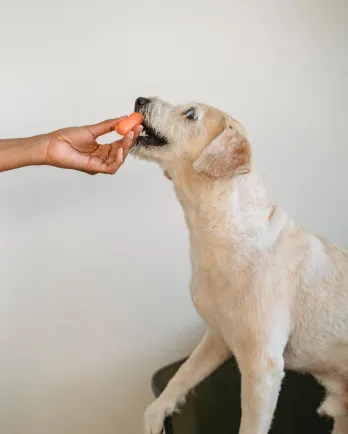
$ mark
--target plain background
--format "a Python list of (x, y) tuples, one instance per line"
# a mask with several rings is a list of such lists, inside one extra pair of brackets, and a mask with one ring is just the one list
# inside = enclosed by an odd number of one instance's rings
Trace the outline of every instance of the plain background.
[[(180, 0), (171, 1), (63, 0), (52, 2), (41, 0), (2, 0), (0, 19), (0, 137), (28, 136), (62, 127), (92, 123), (132, 111), (135, 97), (157, 95), (176, 103), (198, 100), (220, 107), (243, 122), (249, 133), (256, 161), (273, 200), (281, 204), (302, 225), (348, 247), (347, 101), (348, 97), (348, 9), (346, 0), (247, 1), (215, 0), (194, 1)], [(171, 185), (156, 166), (129, 158), (116, 176), (92, 176), (46, 167), (34, 167), (1, 174), (0, 195), (1, 260), (0, 265), (0, 432), (6, 434), (140, 434), (143, 409), (151, 401), (150, 378), (155, 369), (189, 353), (201, 336), (201, 323), (191, 303), (188, 290), (190, 274), (187, 234), (182, 212), (176, 200)]]

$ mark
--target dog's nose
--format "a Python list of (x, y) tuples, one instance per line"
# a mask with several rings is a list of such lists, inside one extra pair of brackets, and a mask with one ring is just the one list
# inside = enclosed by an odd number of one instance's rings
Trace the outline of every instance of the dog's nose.
[(150, 100), (144, 97), (140, 97), (136, 99), (135, 104), (135, 111), (141, 107), (150, 103)]

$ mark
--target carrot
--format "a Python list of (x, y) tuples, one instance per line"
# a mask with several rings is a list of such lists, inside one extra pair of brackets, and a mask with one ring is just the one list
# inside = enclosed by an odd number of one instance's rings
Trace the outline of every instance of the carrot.
[(126, 118), (116, 125), (115, 130), (119, 135), (125, 136), (129, 131), (133, 130), (135, 126), (140, 125), (143, 121), (143, 117), (140, 113), (136, 112), (134, 112)]

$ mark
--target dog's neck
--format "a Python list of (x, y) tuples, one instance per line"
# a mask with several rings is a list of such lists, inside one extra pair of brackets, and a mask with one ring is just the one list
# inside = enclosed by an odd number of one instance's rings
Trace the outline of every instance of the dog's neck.
[(227, 231), (245, 238), (243, 234), (258, 233), (268, 227), (274, 216), (276, 208), (269, 203), (266, 191), (258, 175), (254, 170), (242, 175), (237, 175), (231, 179), (222, 180), (206, 179), (184, 170), (180, 172), (176, 172), (172, 177), (177, 196), (184, 210), (187, 225), (192, 237), (196, 234), (200, 238), (213, 232), (226, 238)]

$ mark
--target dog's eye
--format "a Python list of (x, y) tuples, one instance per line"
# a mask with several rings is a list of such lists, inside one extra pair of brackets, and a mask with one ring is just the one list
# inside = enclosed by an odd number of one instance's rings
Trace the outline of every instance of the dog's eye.
[(182, 115), (186, 117), (188, 119), (193, 121), (196, 120), (196, 113), (194, 108), (192, 107), (188, 109), (183, 112)]

